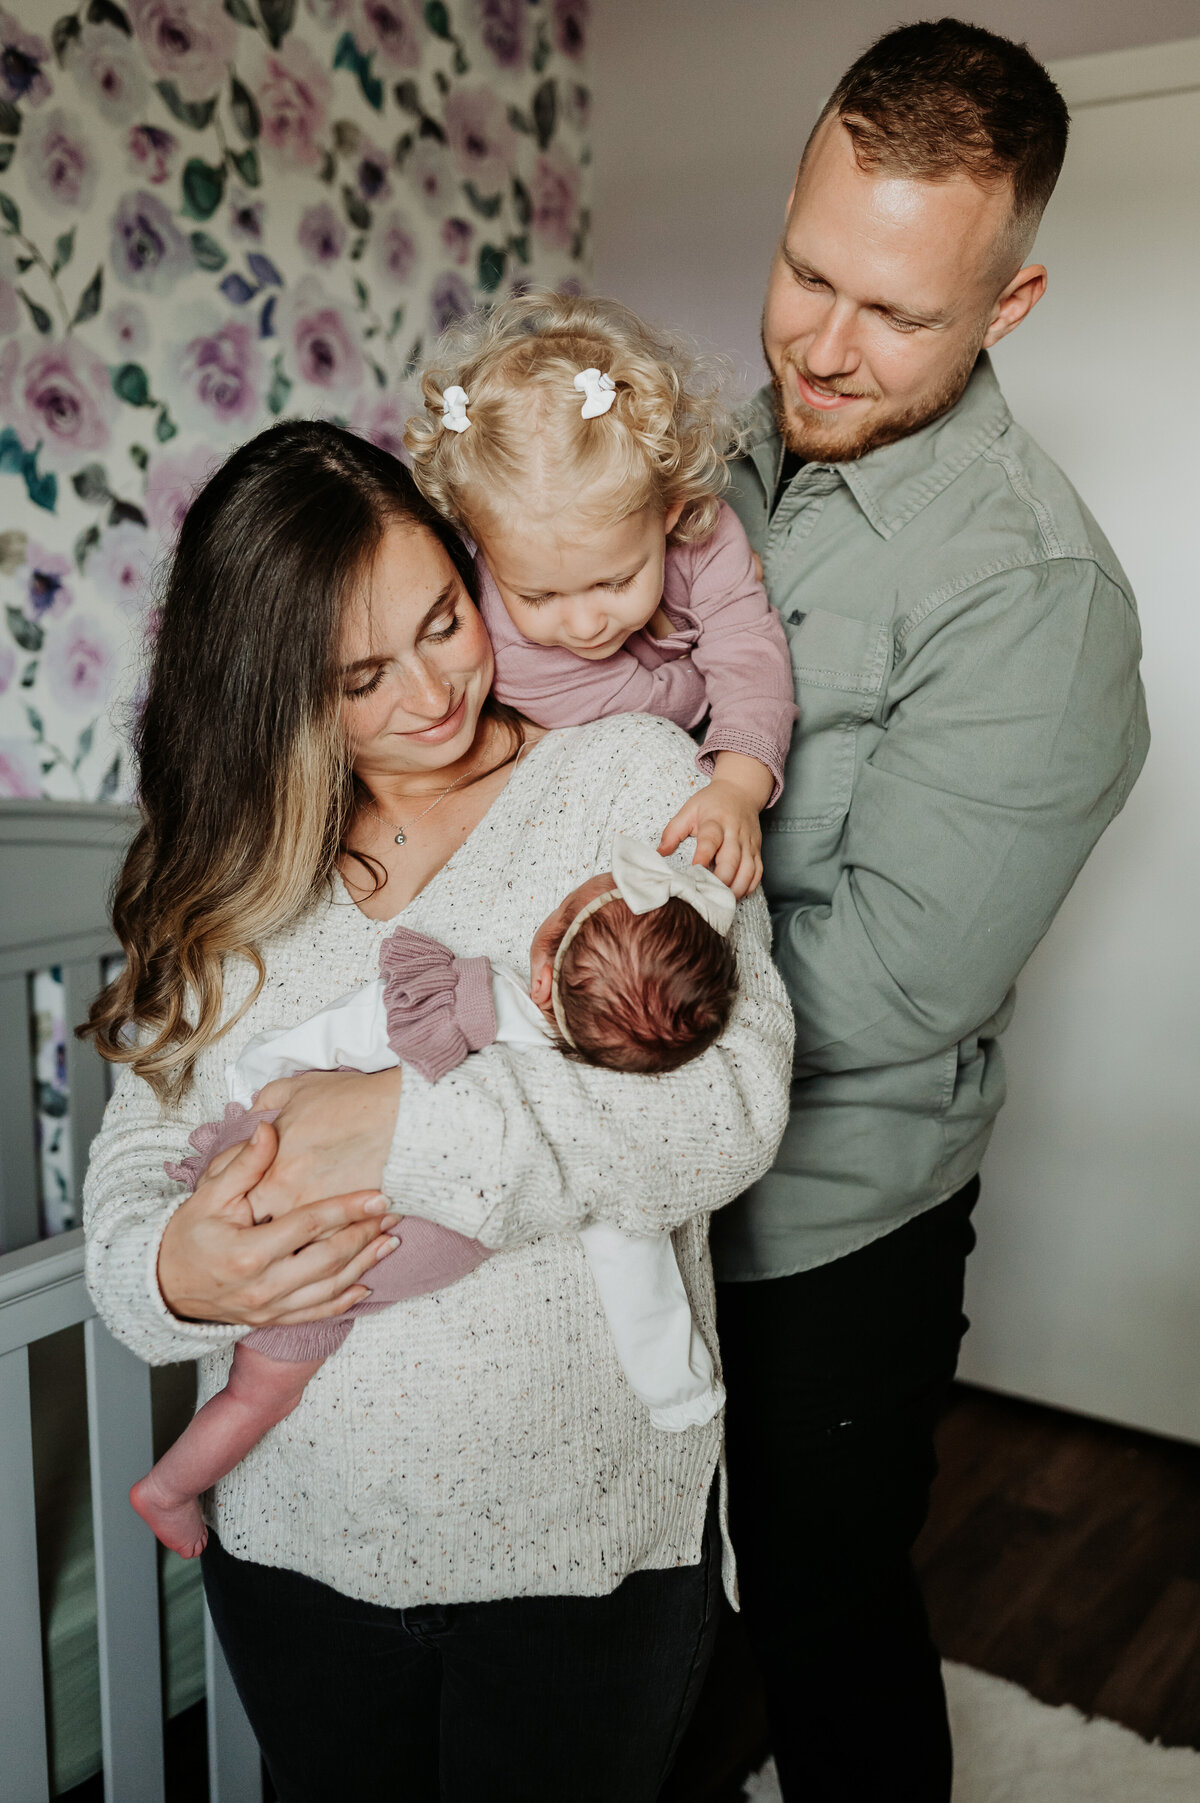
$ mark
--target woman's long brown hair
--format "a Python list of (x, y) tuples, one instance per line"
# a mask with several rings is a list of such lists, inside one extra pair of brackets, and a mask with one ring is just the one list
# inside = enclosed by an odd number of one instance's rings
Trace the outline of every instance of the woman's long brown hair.
[[(130, 1065), (166, 1101), (184, 1091), (198, 1053), (232, 1025), (260, 990), (264, 972), (258, 947), (266, 936), (300, 915), (331, 876), (354, 810), (355, 788), (339, 723), (338, 655), (344, 605), (358, 587), (389, 524), (399, 522), (428, 530), (441, 542), (473, 599), (476, 591), (472, 561), (462, 541), (423, 498), (402, 464), (369, 442), (324, 421), (277, 424), (234, 452), (201, 490), (186, 516), (168, 573), (145, 702), (134, 732), (142, 822), (116, 884), (112, 918), (128, 962), (98, 997), (83, 1029), (107, 1060)], [(246, 958), (258, 979), (236, 1015), (223, 1023), (225, 959)]]

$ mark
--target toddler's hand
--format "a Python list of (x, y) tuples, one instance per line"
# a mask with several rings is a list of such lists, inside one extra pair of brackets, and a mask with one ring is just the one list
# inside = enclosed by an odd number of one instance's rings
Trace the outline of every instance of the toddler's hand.
[(689, 836), (697, 840), (693, 864), (706, 866), (731, 888), (738, 900), (755, 890), (762, 878), (761, 842), (762, 838), (758, 812), (737, 784), (716, 777), (687, 803), (666, 826), (657, 850), (667, 856)]

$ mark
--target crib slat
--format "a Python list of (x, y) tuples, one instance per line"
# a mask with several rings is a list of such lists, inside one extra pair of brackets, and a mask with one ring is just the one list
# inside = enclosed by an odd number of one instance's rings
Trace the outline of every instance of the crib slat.
[(22, 974), (0, 977), (0, 1072), (4, 1072), (0, 1090), (0, 1250), (13, 1251), (37, 1241), (39, 1234), (39, 1198), (28, 976)]
[(205, 1609), (205, 1657), (207, 1700), (207, 1732), (209, 1787), (209, 1803), (263, 1803), (262, 1770), (259, 1748), (243, 1708), (210, 1617)]
[(128, 1489), (152, 1464), (150, 1368), (118, 1344), (96, 1317), (84, 1323), (96, 1570), (102, 1728), (106, 1803), (164, 1803), (163, 1723), (155, 1540), (128, 1504)]
[(84, 1042), (75, 1037), (74, 1028), (85, 1020), (92, 1001), (99, 990), (101, 975), (99, 961), (70, 962), (62, 967), (67, 1038), (67, 1083), (69, 1095), (69, 1121), (74, 1178), (77, 1194), (81, 1189), (91, 1143), (98, 1133), (107, 1099), (106, 1066), (90, 1041)]
[(0, 1745), (3, 1749), (3, 1779), (6, 1795), (25, 1803), (49, 1803), (49, 1781), (46, 1742), (30, 1406), (28, 1351), (23, 1345), (0, 1357), (0, 1560)]

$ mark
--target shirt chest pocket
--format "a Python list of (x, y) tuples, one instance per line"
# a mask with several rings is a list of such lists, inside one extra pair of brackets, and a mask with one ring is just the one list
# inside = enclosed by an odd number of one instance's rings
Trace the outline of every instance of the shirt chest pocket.
[(837, 826), (849, 807), (854, 782), (859, 728), (873, 716), (890, 664), (891, 620), (859, 619), (814, 608), (803, 614), (785, 615), (799, 714), (786, 767), (784, 791), (776, 807), (764, 816), (764, 827), (775, 832), (813, 831)]

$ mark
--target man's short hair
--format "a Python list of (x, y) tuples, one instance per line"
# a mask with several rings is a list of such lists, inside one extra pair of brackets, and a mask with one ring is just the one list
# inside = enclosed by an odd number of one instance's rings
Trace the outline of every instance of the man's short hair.
[(1014, 206), (1008, 239), (1021, 256), (1028, 249), (1064, 161), (1069, 125), (1068, 109), (1051, 77), (1025, 46), (950, 17), (901, 27), (882, 36), (854, 62), (833, 92), (817, 123), (835, 113), (850, 136), (860, 168), (883, 168), (920, 179), (937, 180), (964, 173), (983, 187), (1009, 181)]

